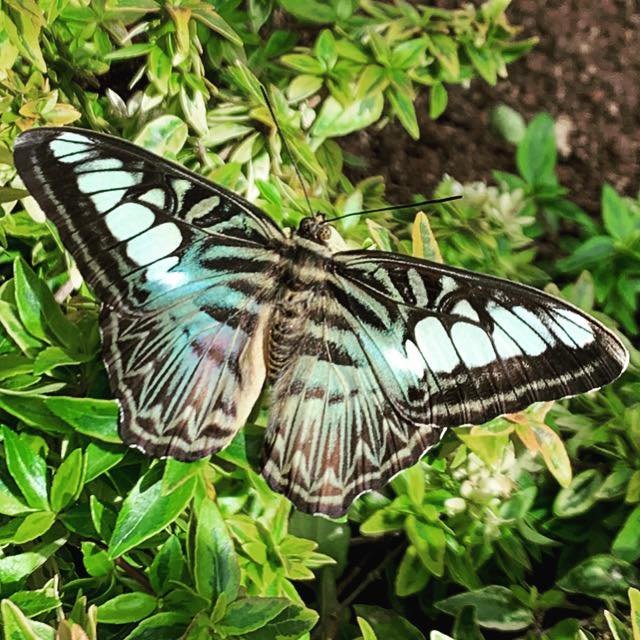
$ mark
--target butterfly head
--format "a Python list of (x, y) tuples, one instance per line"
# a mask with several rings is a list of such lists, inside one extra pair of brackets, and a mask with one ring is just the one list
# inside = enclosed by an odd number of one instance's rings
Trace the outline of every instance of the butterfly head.
[(324, 214), (318, 213), (313, 216), (309, 216), (302, 219), (297, 230), (297, 235), (303, 238), (311, 240), (324, 245), (328, 243), (332, 236), (332, 227), (326, 223)]

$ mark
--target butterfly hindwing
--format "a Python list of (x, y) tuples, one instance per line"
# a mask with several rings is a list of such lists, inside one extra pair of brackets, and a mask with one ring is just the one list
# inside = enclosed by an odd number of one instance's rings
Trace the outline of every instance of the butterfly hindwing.
[(263, 336), (274, 287), (274, 270), (279, 257), (269, 246), (283, 235), (268, 217), (237, 196), (202, 180), (196, 175), (128, 143), (107, 136), (71, 129), (37, 129), (19, 136), (14, 159), (27, 188), (60, 231), (61, 238), (104, 305), (100, 316), (104, 355), (112, 387), (121, 404), (120, 427), (124, 440), (152, 455), (194, 459), (221, 448), (243, 424), (262, 387), (265, 376)]
[[(363, 491), (381, 487), (388, 479), (439, 441), (443, 431), (436, 425), (416, 425), (389, 401), (388, 392), (399, 381), (390, 382), (395, 373), (383, 362), (373, 363), (378, 356), (378, 347), (364, 331), (353, 311), (344, 306), (344, 301), (325, 294), (310, 311), (303, 336), (273, 385), (271, 410), (265, 445), (263, 473), (272, 488), (288, 496), (300, 510), (341, 516), (354, 498)], [(327, 294), (333, 285), (327, 282)]]

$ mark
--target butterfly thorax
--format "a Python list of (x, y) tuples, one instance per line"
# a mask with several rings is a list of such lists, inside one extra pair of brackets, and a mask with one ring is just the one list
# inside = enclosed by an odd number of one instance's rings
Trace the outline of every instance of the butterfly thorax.
[(268, 338), (267, 361), (268, 378), (272, 383), (298, 346), (303, 336), (307, 319), (322, 302), (331, 263), (332, 252), (330, 248), (312, 239), (296, 235), (288, 243), (285, 264), (280, 280), (280, 286), (269, 328)]

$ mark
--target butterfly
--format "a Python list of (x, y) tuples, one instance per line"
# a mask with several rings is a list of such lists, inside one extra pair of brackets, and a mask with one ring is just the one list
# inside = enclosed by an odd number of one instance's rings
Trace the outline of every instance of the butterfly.
[(285, 495), (302, 511), (339, 517), (363, 491), (377, 489), (439, 442), (446, 429), (522, 410), (533, 402), (557, 399), (596, 389), (614, 380), (626, 369), (629, 356), (621, 341), (603, 325), (570, 304), (527, 286), (411, 257), (373, 250), (348, 250), (321, 214), (303, 218), (297, 230), (287, 233), (252, 203), (188, 170), (118, 138), (73, 128), (40, 128), (22, 133), (15, 142), (15, 165), (28, 190), (57, 227), (62, 240), (102, 303), (100, 314), (104, 358), (112, 390), (120, 405), (119, 426), (122, 439), (150, 456), (194, 460), (223, 449), (245, 423), (266, 384), (270, 386), (270, 413), (263, 446), (263, 474), (271, 488)]

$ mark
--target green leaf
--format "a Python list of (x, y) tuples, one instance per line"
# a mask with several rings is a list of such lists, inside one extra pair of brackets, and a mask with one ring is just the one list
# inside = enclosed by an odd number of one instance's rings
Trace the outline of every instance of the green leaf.
[(239, 599), (229, 605), (223, 618), (216, 624), (216, 630), (230, 636), (238, 636), (261, 628), (271, 621), (287, 607), (293, 603), (283, 598), (270, 598), (248, 597)]
[(151, 595), (139, 592), (125, 593), (114, 597), (98, 607), (98, 622), (106, 624), (125, 624), (139, 621), (149, 616), (157, 608), (157, 601), (155, 597)]
[(160, 595), (165, 593), (172, 588), (171, 581), (177, 581), (181, 580), (184, 568), (184, 559), (179, 539), (176, 535), (171, 535), (160, 548), (156, 554), (149, 569), (149, 580), (155, 592)]
[(2, 614), (3, 630), (5, 640), (54, 640), (55, 630), (41, 623), (29, 620), (21, 610), (11, 601), (6, 599), (2, 601), (0, 608)]
[[(47, 67), (43, 57), (40, 45), (41, 29), (43, 25), (43, 17), (42, 12), (34, 2), (33, 7), (33, 11), (27, 11), (23, 10), (18, 13), (17, 24), (19, 31), (20, 38), (18, 42), (18, 46), (21, 51), (33, 64), (40, 72), (47, 73)], [(24, 9), (24, 5), (20, 8)]]
[(291, 102), (295, 103), (310, 97), (318, 92), (321, 88), (323, 84), (322, 78), (317, 76), (305, 74), (301, 74), (294, 77), (286, 90), (287, 96)]
[(445, 111), (448, 101), (448, 93), (442, 82), (437, 82), (431, 86), (430, 91), (429, 114), (430, 118), (437, 119)]
[(11, 556), (7, 556), (0, 558), (0, 583), (3, 587), (17, 583), (29, 576), (47, 561), (49, 557), (65, 544), (67, 538), (61, 538), (52, 542), (39, 545), (26, 552)]
[(233, 542), (216, 503), (209, 499), (203, 499), (197, 511), (197, 523), (195, 537), (194, 576), (196, 588), (199, 594), (209, 601), (214, 601), (224, 592), (229, 602), (236, 599), (238, 592), (240, 580), (240, 570)]
[(637, 587), (639, 583), (638, 571), (633, 565), (609, 555), (602, 554), (590, 557), (572, 569), (561, 579), (557, 582), (558, 586), (566, 591), (580, 593), (596, 598), (605, 599), (613, 599), (620, 602), (627, 602), (627, 588), (632, 587)]
[(24, 435), (19, 436), (5, 426), (3, 431), (4, 437), (4, 445), (7, 467), (12, 477), (15, 481), (29, 506), (41, 510), (49, 510), (47, 491), (47, 470), (45, 460), (30, 447)]
[(54, 512), (59, 512), (73, 502), (78, 499), (83, 486), (86, 473), (86, 459), (81, 449), (75, 449), (66, 457), (57, 470), (54, 476), (51, 487), (51, 507)]
[(434, 575), (438, 577), (442, 576), (444, 572), (445, 536), (443, 529), (441, 527), (427, 524), (419, 520), (411, 514), (406, 520), (405, 527), (408, 537), (425, 567)]
[(112, 400), (101, 400), (89, 398), (76, 398), (60, 396), (45, 398), (45, 405), (54, 414), (79, 432), (83, 434), (104, 442), (118, 444), (122, 442), (118, 434), (117, 424), (118, 420), (118, 403)]
[(111, 574), (115, 566), (114, 562), (109, 559), (107, 551), (99, 547), (94, 542), (82, 541), (81, 547), (83, 558), (83, 563), (86, 570), (89, 575), (95, 577), (100, 577), (107, 576)]
[(630, 238), (636, 229), (636, 225), (632, 213), (626, 203), (610, 185), (605, 184), (602, 189), (602, 215), (604, 224), (607, 231), (610, 235), (619, 240), (624, 241)]
[(421, 211), (416, 214), (412, 228), (412, 252), (414, 257), (442, 263), (443, 259), (436, 239), (431, 228), (428, 217)]
[(28, 333), (22, 323), (15, 306), (4, 300), (0, 300), (0, 322), (6, 332), (21, 351), (28, 356), (32, 356), (43, 347), (42, 342), (32, 336)]
[(503, 631), (518, 631), (526, 628), (533, 623), (533, 615), (530, 609), (522, 604), (513, 594), (510, 590), (505, 587), (497, 585), (490, 585), (479, 589), (452, 596), (436, 603), (435, 606), (439, 609), (454, 616), (459, 614), (465, 607), (471, 607), (475, 609), (476, 619), (480, 626)]
[(460, 66), (458, 54), (458, 46), (455, 40), (446, 34), (433, 33), (425, 37), (428, 49), (436, 58), (442, 66), (452, 77), (458, 79), (460, 72)]
[(393, 48), (390, 59), (391, 66), (396, 69), (408, 70), (424, 63), (423, 55), (426, 48), (426, 41), (423, 36), (402, 42)]
[(18, 258), (14, 264), (14, 277), (16, 305), (22, 322), (29, 333), (39, 340), (49, 342), (53, 339), (59, 341), (62, 345), (71, 350), (77, 350), (78, 330), (64, 315), (49, 289), (22, 259)]
[(366, 620), (372, 628), (378, 638), (383, 638), (397, 640), (425, 640), (423, 634), (414, 626), (401, 616), (394, 611), (388, 610), (377, 606), (365, 605), (356, 605), (354, 608), (358, 616)]
[(612, 636), (613, 640), (632, 640), (630, 631), (627, 627), (627, 625), (609, 611), (605, 610), (604, 612), (604, 616)]
[(523, 138), (518, 146), (516, 156), (517, 165), (521, 175), (533, 186), (547, 186), (556, 184), (555, 169), (557, 155), (556, 146), (554, 121), (548, 114), (543, 113), (536, 116), (530, 123)]
[(303, 3), (298, 0), (277, 0), (283, 9), (302, 21), (321, 24), (332, 23), (336, 21), (336, 15), (334, 10), (330, 3), (313, 0), (305, 0)]
[(188, 137), (188, 126), (183, 120), (174, 115), (162, 115), (147, 123), (134, 139), (135, 143), (156, 154), (174, 159), (182, 149)]
[(183, 638), (183, 634), (189, 622), (188, 616), (184, 613), (168, 612), (164, 612), (153, 615), (141, 622), (130, 634), (126, 636), (125, 640), (176, 640), (176, 638)]
[(358, 625), (362, 634), (362, 640), (379, 640), (370, 624), (363, 618), (357, 616)]
[(395, 591), (398, 596), (405, 597), (421, 591), (426, 585), (429, 579), (430, 575), (420, 558), (416, 549), (413, 545), (409, 545), (400, 563), (395, 579)]
[(326, 98), (314, 123), (311, 130), (312, 135), (318, 138), (339, 137), (367, 127), (378, 120), (381, 116), (384, 104), (382, 93), (376, 93), (354, 102), (346, 106), (341, 105), (332, 95)]
[(301, 73), (315, 76), (319, 76), (323, 75), (325, 70), (320, 62), (315, 58), (306, 54), (287, 54), (281, 57), (281, 60), (283, 64)]
[(27, 616), (37, 616), (55, 609), (61, 606), (61, 601), (58, 593), (57, 580), (54, 578), (44, 584), (41, 589), (26, 591), (18, 591), (11, 594), (8, 598)]
[(146, 55), (155, 49), (155, 44), (150, 42), (139, 43), (124, 47), (108, 53), (105, 57), (105, 60), (110, 61), (116, 61), (129, 59)]
[(45, 402), (48, 398), (44, 396), (16, 395), (9, 395), (7, 390), (0, 390), (0, 408), (17, 418), (28, 425), (49, 433), (56, 434), (67, 434), (68, 430), (64, 422), (62, 421), (46, 407)]
[(631, 620), (632, 624), (633, 640), (640, 640), (640, 591), (635, 588), (631, 588), (627, 591), (631, 609)]
[(332, 69), (337, 61), (338, 57), (336, 42), (335, 38), (330, 30), (324, 28), (321, 32), (316, 41), (314, 48), (314, 53), (317, 58), (322, 61), (326, 70)]
[(496, 85), (497, 79), (497, 66), (491, 49), (487, 48), (478, 48), (470, 43), (465, 43), (465, 51), (474, 66), (484, 80), (492, 86)]
[(169, 90), (169, 84), (172, 68), (171, 60), (159, 46), (155, 46), (150, 52), (147, 61), (147, 72), (150, 80), (156, 87), (160, 93), (167, 94)]
[(297, 604), (290, 603), (286, 608), (264, 626), (254, 631), (246, 633), (242, 636), (242, 640), (298, 640), (314, 627), (318, 619), (318, 614), (314, 611)]
[(116, 558), (138, 545), (163, 529), (177, 518), (186, 507), (192, 497), (196, 481), (195, 476), (169, 494), (163, 496), (162, 489), (162, 480), (158, 475), (158, 467), (154, 467), (142, 477), (126, 498), (118, 515), (114, 531), (109, 544), (109, 558)]
[(587, 512), (596, 501), (597, 497), (597, 493), (603, 481), (601, 474), (595, 469), (588, 469), (576, 476), (568, 487), (561, 490), (556, 497), (553, 507), (553, 511), (556, 516), (563, 518), (567, 518), (574, 517), (583, 513)]
[(33, 374), (40, 375), (44, 373), (51, 373), (54, 369), (58, 367), (78, 364), (86, 360), (86, 358), (79, 358), (70, 354), (62, 348), (55, 346), (50, 346), (39, 352), (32, 366)]
[(24, 189), (13, 188), (9, 187), (0, 187), (0, 204), (10, 202), (24, 198), (28, 196), (29, 192)]
[(415, 141), (420, 138), (420, 133), (415, 110), (413, 103), (413, 96), (400, 88), (392, 85), (387, 91), (386, 95), (392, 107), (393, 111), (397, 116), (405, 129)]
[(612, 550), (613, 555), (626, 561), (632, 563), (640, 558), (640, 505), (630, 513), (625, 522), (613, 541)]
[(238, 34), (215, 10), (213, 6), (203, 2), (201, 2), (191, 8), (191, 12), (194, 18), (210, 29), (216, 32), (228, 40), (233, 44), (242, 48), (243, 44), (242, 38)]
[(484, 640), (484, 637), (477, 625), (475, 608), (471, 605), (466, 607), (462, 608), (456, 618), (454, 626), (454, 638), (457, 638), (467, 640)]
[(590, 238), (576, 249), (572, 255), (562, 259), (557, 262), (557, 266), (561, 271), (568, 272), (574, 272), (596, 266), (614, 256), (616, 251), (613, 240), (608, 236), (595, 236)]
[(13, 493), (9, 487), (0, 479), (0, 514), (10, 516), (20, 515), (31, 511), (32, 509)]
[(37, 512), (28, 514), (23, 518), (14, 518), (0, 528), (0, 543), (23, 544), (41, 536), (49, 530), (55, 521), (56, 517), (54, 513), (47, 511), (39, 511)]
[(119, 446), (110, 445), (99, 442), (91, 442), (86, 449), (86, 454), (87, 465), (85, 482), (89, 482), (112, 468), (120, 462), (125, 455), (125, 451)]

